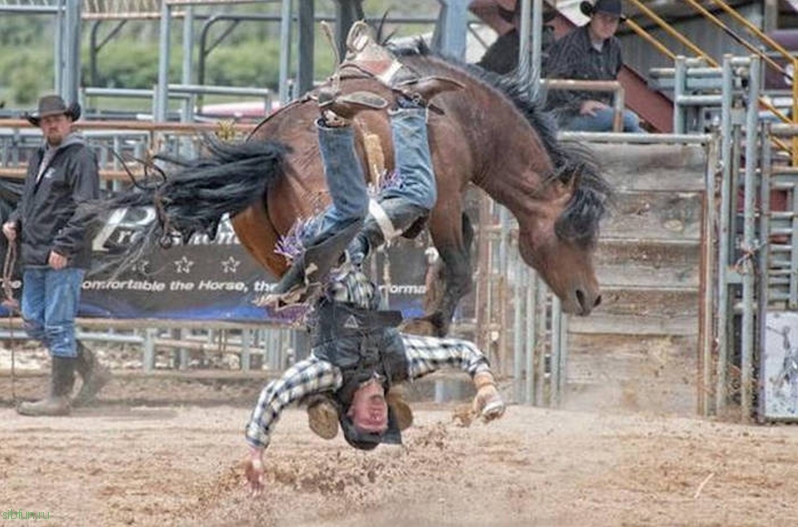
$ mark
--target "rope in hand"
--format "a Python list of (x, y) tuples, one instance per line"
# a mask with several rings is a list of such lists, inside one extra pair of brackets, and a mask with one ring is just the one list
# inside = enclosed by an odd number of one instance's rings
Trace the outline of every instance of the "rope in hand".
[(12, 281), (12, 277), (17, 258), (17, 245), (16, 241), (9, 241), (4, 261), (2, 278), (4, 299), (0, 304), (7, 309), (8, 315), (9, 334), (11, 345), (11, 382), (12, 402), (15, 406), (17, 399), (16, 395), (15, 356), (15, 350), (13, 330), (13, 314), (19, 311), (19, 302), (13, 297)]

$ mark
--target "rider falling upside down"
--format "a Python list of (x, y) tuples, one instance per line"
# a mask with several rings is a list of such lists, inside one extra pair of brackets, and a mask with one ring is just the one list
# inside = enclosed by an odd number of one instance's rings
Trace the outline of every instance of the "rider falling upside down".
[(333, 91), (323, 91), (318, 95), (322, 116), (317, 122), (319, 144), (332, 203), (303, 240), (304, 253), (296, 259), (269, 303), (311, 301), (315, 309), (309, 319), (313, 347), (309, 358), (299, 362), (263, 389), (245, 431), (250, 453), (245, 470), (249, 488), (254, 495), (262, 492), (264, 472), (263, 454), (284, 406), (322, 393), (308, 408), (312, 430), (328, 440), (336, 437), (339, 423), (347, 442), (356, 449), (370, 450), (382, 443), (401, 443), (401, 431), (412, 424), (412, 411), (391, 389), (395, 384), (416, 379), (446, 366), (460, 368), (470, 375), (477, 390), (472, 411), (488, 422), (501, 416), (506, 408), (496, 387), (487, 358), (470, 342), (461, 339), (425, 337), (402, 334), (395, 328), (401, 320), (401, 312), (379, 310), (381, 299), (378, 287), (360, 270), (364, 258), (379, 245), (400, 234), (431, 209), (435, 201), (435, 184), (426, 132), (426, 101), (455, 85), (445, 79), (429, 78), (413, 82), (414, 90), (398, 94), (397, 107), (390, 112), (399, 183), (379, 194), (380, 207), (369, 206), (364, 174), (354, 149), (354, 134), (349, 121), (360, 111), (385, 108), (387, 102), (372, 94), (362, 92), (341, 97)]

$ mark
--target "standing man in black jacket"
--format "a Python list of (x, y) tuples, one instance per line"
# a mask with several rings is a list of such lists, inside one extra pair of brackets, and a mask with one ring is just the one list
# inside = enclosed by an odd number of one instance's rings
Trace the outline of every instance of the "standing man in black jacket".
[(74, 383), (76, 368), (83, 378), (84, 386), (78, 398), (92, 396), (107, 379), (107, 371), (102, 370), (88, 350), (77, 345), (75, 337), (75, 324), (83, 276), (90, 265), (91, 247), (86, 235), (87, 223), (76, 213), (80, 203), (99, 198), (99, 179), (97, 158), (80, 134), (72, 131), (72, 123), (80, 116), (80, 107), (76, 104), (69, 106), (57, 94), (40, 98), (37, 113), (28, 116), (28, 121), (42, 129), (45, 141), (30, 160), (22, 197), (16, 209), (1, 229), (10, 242), (19, 240), (23, 268), (22, 315), (28, 335), (40, 341), (47, 347), (52, 358), (52, 376), (49, 396), (39, 402), (22, 402), (17, 409), (18, 413), (31, 416), (66, 415), (70, 412), (70, 396)]

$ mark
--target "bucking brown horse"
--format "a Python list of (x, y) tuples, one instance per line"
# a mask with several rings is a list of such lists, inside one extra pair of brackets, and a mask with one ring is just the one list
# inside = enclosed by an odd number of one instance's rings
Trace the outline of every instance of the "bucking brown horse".
[[(470, 183), (479, 187), (514, 214), (519, 226), (518, 246), (523, 260), (535, 269), (561, 301), (564, 312), (587, 316), (602, 300), (592, 261), (601, 221), (610, 191), (587, 152), (577, 145), (558, 143), (554, 122), (542, 110), (541, 98), (524, 83), (430, 53), (421, 43), (409, 49), (395, 50), (403, 64), (419, 76), (434, 75), (455, 79), (466, 88), (438, 96), (433, 102), (440, 112), (429, 111), (429, 138), (438, 188), (438, 200), (428, 221), (429, 232), (445, 266), (445, 291), (435, 312), (426, 316), (439, 321), (438, 333), (445, 334), (459, 300), (473, 288), (469, 246), (471, 225), (463, 212), (463, 196)], [(210, 142), (208, 156), (192, 161), (172, 159), (183, 167), (167, 176), (165, 182), (116, 200), (112, 206), (156, 204), (159, 221), (143, 240), (165, 240), (176, 234), (186, 239), (196, 231), (213, 235), (222, 216), (228, 212), (240, 241), (261, 265), (278, 277), (288, 268), (285, 259), (274, 251), (278, 242), (297, 221), (319, 213), (328, 201), (314, 123), (319, 116), (318, 106), (308, 95), (271, 114), (241, 144)], [(388, 172), (395, 166), (387, 111), (360, 112), (354, 123), (365, 134), (378, 138)], [(391, 101), (395, 100), (392, 90), (370, 76), (342, 71), (339, 88), (345, 93), (366, 89)], [(366, 163), (362, 134), (355, 148)]]

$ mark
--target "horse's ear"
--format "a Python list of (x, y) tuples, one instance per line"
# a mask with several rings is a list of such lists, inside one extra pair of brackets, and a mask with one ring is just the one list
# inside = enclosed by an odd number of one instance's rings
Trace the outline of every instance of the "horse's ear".
[(581, 185), (582, 174), (585, 168), (584, 164), (580, 164), (576, 166), (567, 183), (568, 190), (573, 192)]
[(565, 195), (571, 196), (581, 184), (582, 173), (584, 169), (584, 164), (579, 164), (574, 166), (567, 172), (571, 173), (561, 173), (559, 180), (559, 186), (564, 196)]

